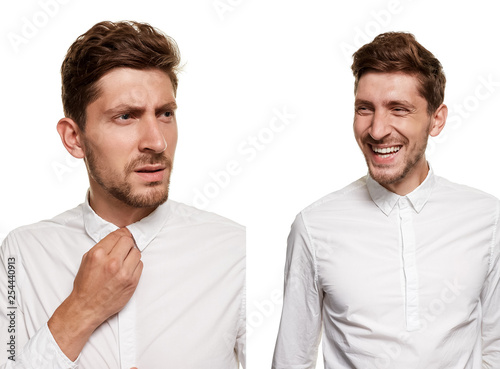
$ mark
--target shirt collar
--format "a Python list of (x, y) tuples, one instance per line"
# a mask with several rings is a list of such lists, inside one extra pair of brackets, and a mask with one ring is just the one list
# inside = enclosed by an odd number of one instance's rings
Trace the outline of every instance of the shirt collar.
[(367, 177), (367, 186), (369, 194), (374, 202), (387, 217), (398, 202), (400, 198), (407, 198), (416, 212), (419, 213), (424, 207), (430, 196), (436, 180), (431, 166), (429, 164), (429, 171), (427, 176), (423, 182), (415, 189), (410, 193), (405, 196), (401, 196), (388, 190), (377, 182), (368, 174)]
[[(158, 234), (163, 227), (170, 214), (170, 201), (167, 202), (157, 207), (151, 214), (137, 222), (126, 226), (133, 236), (138, 249), (142, 252)], [(83, 216), (85, 229), (88, 235), (97, 243), (99, 242), (110, 233), (118, 229), (117, 226), (103, 219), (93, 211), (89, 203), (89, 193), (88, 191), (83, 206)]]

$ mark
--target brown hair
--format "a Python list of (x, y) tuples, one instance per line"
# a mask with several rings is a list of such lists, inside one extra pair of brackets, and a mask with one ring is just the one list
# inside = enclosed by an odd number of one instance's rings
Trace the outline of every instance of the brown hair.
[(383, 72), (394, 72), (398, 71), (417, 76), (420, 83), (419, 92), (426, 100), (428, 104), (427, 111), (430, 116), (443, 103), (446, 80), (441, 63), (433, 54), (416, 41), (415, 37), (411, 33), (397, 32), (387, 32), (379, 35), (370, 43), (363, 46), (353, 54), (353, 63), (351, 67), (355, 80), (355, 94), (357, 90), (359, 81), (364, 72), (371, 70)]
[(103, 76), (114, 68), (124, 67), (142, 70), (156, 68), (165, 72), (171, 80), (175, 95), (178, 84), (177, 73), (180, 61), (180, 55), (177, 45), (174, 40), (148, 24), (129, 21), (125, 21), (116, 23), (105, 21), (96, 24), (85, 33), (77, 38), (68, 50), (61, 67), (62, 85), (62, 102), (65, 116), (74, 120), (83, 132), (85, 128), (87, 106), (98, 98), (100, 93), (98, 82)]

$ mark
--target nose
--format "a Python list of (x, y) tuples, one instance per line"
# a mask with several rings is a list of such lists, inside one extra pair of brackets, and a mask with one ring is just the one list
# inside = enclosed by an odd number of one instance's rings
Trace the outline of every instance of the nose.
[(369, 133), (371, 137), (375, 140), (381, 140), (385, 137), (390, 134), (390, 129), (389, 118), (384, 113), (379, 111), (375, 111), (372, 116), (371, 125), (370, 123)]
[(142, 119), (140, 126), (140, 151), (146, 151), (157, 153), (161, 153), (166, 150), (167, 144), (164, 136), (161, 130), (160, 126), (161, 122), (158, 121), (156, 116), (147, 116)]

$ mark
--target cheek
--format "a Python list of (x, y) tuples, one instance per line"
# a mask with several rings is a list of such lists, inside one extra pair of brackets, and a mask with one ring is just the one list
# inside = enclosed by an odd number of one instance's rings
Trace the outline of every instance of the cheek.
[(111, 168), (120, 168), (126, 165), (130, 159), (134, 154), (134, 148), (136, 147), (136, 143), (130, 138), (135, 136), (132, 134), (124, 134), (118, 131), (116, 132), (102, 132), (92, 140), (92, 148), (93, 154), (101, 167)]
[(407, 122), (404, 127), (400, 128), (400, 134), (406, 137), (409, 141), (413, 141), (415, 144), (428, 139), (430, 125), (427, 121), (426, 123), (414, 121), (412, 122)]
[(353, 129), (356, 140), (358, 140), (362, 137), (363, 137), (365, 131), (368, 129), (369, 125), (366, 120), (361, 117), (355, 117), (354, 120), (353, 125)]

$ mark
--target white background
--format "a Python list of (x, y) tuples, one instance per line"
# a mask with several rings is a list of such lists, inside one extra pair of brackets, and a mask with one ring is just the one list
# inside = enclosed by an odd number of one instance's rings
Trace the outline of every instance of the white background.
[[(337, 2), (316, 0), (308, 1), (221, 0), (169, 1), (24, 0), (2, 2), (1, 42), (0, 187), (0, 239), (15, 227), (53, 216), (82, 202), (88, 185), (84, 163), (72, 159), (61, 144), (55, 128), (62, 115), (59, 68), (67, 49), (76, 38), (98, 21), (131, 19), (150, 23), (174, 38), (179, 45), (185, 67), (179, 78), (178, 105), (179, 141), (171, 187), (171, 198), (216, 212), (247, 226), (248, 310), (248, 368), (269, 368), (279, 321), (286, 240), (290, 225), (297, 212), (318, 198), (344, 186), (366, 173), (365, 163), (352, 136), (353, 79), (350, 70), (352, 52), (381, 32), (392, 30), (410, 32), (442, 62), (448, 80), (445, 101), (451, 110), (448, 125), (438, 139), (429, 142), (428, 157), (436, 173), (454, 181), (476, 187), (500, 197), (500, 182), (498, 171), (500, 71), (499, 24), (494, 1), (456, 1), (398, 0)], [(277, 110), (294, 116), (281, 132), (270, 131)], [(228, 163), (238, 166), (238, 175), (221, 175)], [(205, 191), (209, 195), (203, 204), (194, 194)], [(253, 137), (257, 139), (259, 150), (250, 148)], [(212, 177), (218, 173), (219, 185)]]

